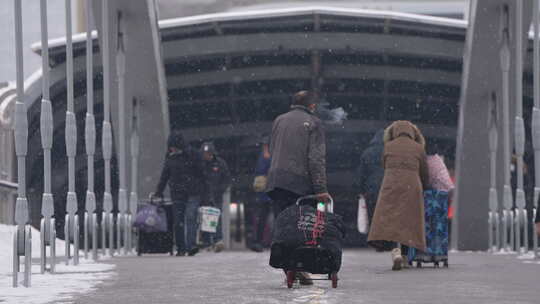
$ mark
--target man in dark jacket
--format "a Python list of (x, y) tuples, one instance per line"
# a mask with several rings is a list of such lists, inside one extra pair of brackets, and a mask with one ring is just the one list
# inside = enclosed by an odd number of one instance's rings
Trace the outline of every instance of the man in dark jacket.
[(368, 146), (363, 152), (360, 158), (360, 163), (356, 171), (356, 177), (354, 183), (354, 189), (365, 199), (367, 207), (369, 222), (371, 223), (382, 180), (384, 176), (384, 170), (382, 166), (382, 156), (384, 149), (384, 144), (383, 140), (384, 134), (384, 128), (376, 132)]
[(326, 167), (326, 153), (325, 134), (322, 121), (314, 115), (316, 107), (316, 102), (313, 94), (307, 91), (300, 91), (293, 96), (293, 104), (290, 111), (276, 118), (273, 124), (270, 151), (272, 159), (268, 177), (267, 193), (279, 207), (281, 211), (294, 203), (301, 196), (316, 194), (319, 200), (328, 201), (330, 197), (327, 190)]
[(175, 238), (177, 250), (177, 256), (183, 256), (187, 253), (190, 257), (194, 255), (199, 251), (196, 245), (197, 221), (197, 213), (200, 201), (205, 192), (205, 184), (200, 153), (185, 143), (181, 133), (175, 132), (170, 135), (168, 141), (168, 151), (159, 183), (155, 192), (155, 196), (162, 197), (164, 189), (168, 183), (173, 203), (174, 216)]
[[(206, 184), (206, 203), (211, 206), (222, 210), (223, 194), (230, 185), (231, 181), (231, 177), (229, 169), (225, 160), (217, 155), (214, 144), (210, 142), (205, 142), (201, 147), (203, 158), (203, 171)], [(214, 247), (214, 252), (221, 252), (224, 248), (224, 244), (222, 240), (221, 215), (220, 217), (215, 235), (210, 233), (203, 232), (203, 239), (206, 244)]]
[[(295, 203), (298, 198), (307, 195), (315, 194), (318, 201), (328, 202), (330, 198), (327, 189), (326, 166), (326, 153), (325, 134), (322, 121), (314, 115), (316, 108), (316, 97), (309, 91), (300, 91), (294, 95), (290, 112), (278, 116), (274, 121), (270, 143), (271, 164), (268, 176), (267, 192), (277, 206), (277, 209), (282, 211)], [(301, 284), (313, 284), (307, 274), (302, 273), (300, 279)]]

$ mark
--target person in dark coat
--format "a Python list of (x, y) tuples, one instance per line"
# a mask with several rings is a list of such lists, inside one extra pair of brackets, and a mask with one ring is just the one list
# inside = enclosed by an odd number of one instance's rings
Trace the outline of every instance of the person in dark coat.
[[(209, 142), (204, 142), (201, 148), (203, 159), (203, 167), (204, 179), (206, 183), (206, 188), (207, 192), (205, 198), (205, 204), (222, 210), (223, 198), (224, 193), (231, 183), (231, 175), (226, 161), (218, 155), (213, 143)], [(213, 246), (214, 251), (217, 252), (223, 251), (224, 247), (221, 223), (221, 215), (220, 217), (215, 235), (212, 233), (203, 232), (202, 237), (207, 246)]]
[(268, 216), (272, 208), (272, 201), (265, 191), (268, 172), (271, 164), (271, 158), (269, 144), (269, 136), (264, 136), (261, 140), (261, 151), (258, 158), (255, 170), (255, 178), (253, 187), (256, 194), (256, 198), (254, 211), (255, 215), (253, 226), (255, 231), (253, 243), (251, 244), (250, 249), (256, 252), (263, 252), (263, 236)]
[(197, 213), (201, 198), (205, 193), (205, 183), (203, 173), (202, 160), (198, 151), (192, 148), (184, 142), (182, 134), (178, 132), (174, 132), (169, 136), (168, 143), (168, 149), (162, 173), (154, 195), (158, 197), (163, 197), (163, 192), (168, 183), (173, 204), (175, 236), (177, 251), (177, 256), (184, 256), (186, 253), (191, 256), (195, 255), (199, 250), (196, 243), (197, 225)]
[(271, 164), (268, 175), (267, 193), (282, 211), (294, 203), (301, 196), (316, 194), (319, 200), (328, 201), (330, 197), (327, 188), (326, 165), (326, 154), (325, 131), (321, 120), (314, 115), (316, 104), (313, 94), (307, 91), (300, 91), (293, 96), (293, 104), (290, 111), (276, 118), (273, 124), (272, 134), (270, 142), (270, 153), (272, 157)]
[[(276, 205), (276, 209), (282, 211), (295, 203), (297, 199), (303, 196), (315, 194), (318, 201), (330, 201), (330, 196), (327, 189), (326, 164), (326, 153), (325, 134), (322, 121), (314, 115), (316, 108), (316, 97), (309, 91), (300, 91), (294, 95), (290, 111), (277, 117), (273, 124), (270, 146), (271, 163), (267, 180), (267, 193)], [(301, 284), (313, 284), (307, 273), (301, 273), (300, 278)]]
[(402, 249), (397, 246), (392, 251), (393, 270), (401, 270), (405, 258), (401, 255), (407, 255), (401, 250), (407, 250), (409, 246), (424, 251), (426, 247), (426, 241), (424, 223), (424, 202), (423, 191), (429, 184), (429, 174), (426, 160), (425, 145), (425, 140), (418, 128), (409, 121), (396, 121), (385, 130), (384, 140), (385, 144), (383, 158), (384, 176), (367, 242), (376, 248), (380, 241), (390, 241), (403, 245)]
[(384, 170), (382, 166), (382, 157), (384, 150), (384, 144), (383, 140), (384, 136), (384, 128), (375, 133), (367, 148), (363, 152), (360, 158), (360, 164), (356, 170), (356, 178), (354, 182), (355, 191), (358, 191), (359, 195), (363, 196), (366, 202), (369, 221), (371, 223), (384, 174)]

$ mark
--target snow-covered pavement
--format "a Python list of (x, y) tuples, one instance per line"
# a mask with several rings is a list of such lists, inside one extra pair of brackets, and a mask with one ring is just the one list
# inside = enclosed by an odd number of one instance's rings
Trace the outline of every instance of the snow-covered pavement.
[[(173, 257), (166, 255), (154, 255), (118, 257), (102, 260), (98, 263), (83, 260), (80, 266), (66, 266), (62, 263), (57, 264), (57, 274), (39, 274), (38, 260), (34, 259), (32, 288), (11, 288), (11, 234), (13, 227), (0, 226), (0, 304), (10, 303), (23, 304), (66, 303), (87, 304), (145, 304), (192, 303), (196, 304), (299, 303), (337, 304), (346, 303), (389, 304), (462, 304), (540, 304), (540, 293), (537, 288), (540, 281), (540, 262), (530, 255), (474, 253), (451, 252), (449, 269), (428, 267), (421, 269), (412, 268), (396, 272), (390, 270), (390, 258), (388, 253), (376, 253), (371, 250), (345, 250), (338, 289), (332, 289), (329, 281), (316, 281), (313, 287), (296, 286), (290, 290), (286, 288), (282, 271), (268, 267), (268, 252), (230, 251), (221, 253), (203, 252), (194, 257)], [(37, 258), (39, 233), (33, 231), (33, 253)], [(62, 255), (63, 242), (59, 241), (58, 248)]]
[(540, 304), (540, 294), (538, 287), (540, 280), (540, 264), (525, 263), (514, 255), (495, 255), (484, 253), (451, 253), (450, 269), (414, 268), (396, 272), (390, 270), (390, 258), (388, 253), (376, 253), (371, 250), (346, 250), (338, 288), (333, 290), (328, 281), (316, 281), (313, 287), (296, 286), (291, 290), (286, 289), (282, 272), (268, 267), (268, 252), (259, 254), (245, 251), (239, 252), (203, 253), (193, 257), (172, 257), (164, 255), (118, 258), (111, 260), (117, 267), (118, 275), (100, 286), (94, 291), (82, 297), (76, 297), (75, 304), (111, 303), (120, 304), (157, 303), (161, 304), (198, 303), (220, 304), (265, 303), (321, 303), (412, 304), (503, 304)]
[(34, 259), (32, 270), (32, 288), (26, 288), (22, 287), (16, 288), (12, 288), (12, 236), (15, 226), (0, 225), (0, 304), (23, 304), (68, 303), (72, 297), (78, 295), (90, 292), (96, 288), (100, 283), (114, 277), (115, 264), (95, 263), (91, 261), (82, 259), (80, 265), (76, 266), (66, 266), (64, 257), (64, 242), (59, 239), (57, 243), (57, 252), (59, 257), (56, 269), (56, 274), (40, 274), (39, 257), (39, 233), (36, 229), (32, 231), (32, 251)]

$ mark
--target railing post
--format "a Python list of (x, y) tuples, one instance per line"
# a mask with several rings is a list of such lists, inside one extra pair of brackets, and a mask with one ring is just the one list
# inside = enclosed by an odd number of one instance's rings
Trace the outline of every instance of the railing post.
[(133, 225), (136, 215), (138, 203), (138, 189), (137, 185), (138, 179), (138, 164), (139, 146), (138, 123), (138, 114), (139, 116), (137, 101), (134, 97), (132, 109), (133, 111), (132, 129), (130, 142), (131, 146), (130, 148), (131, 154), (131, 190), (129, 206), (129, 219), (128, 223), (129, 227), (128, 234), (128, 252), (132, 252), (133, 240), (132, 241), (133, 231)]
[[(490, 209), (489, 216), (489, 250), (494, 251), (498, 251), (500, 248), (500, 233), (499, 208), (496, 185), (497, 169), (497, 156), (498, 136), (498, 132), (497, 128), (498, 124), (498, 108), (495, 93), (492, 93), (489, 102), (490, 107), (489, 110), (489, 139), (490, 161), (490, 179), (489, 202)], [(495, 238), (494, 235), (493, 230), (495, 230)]]
[(111, 169), (112, 147), (112, 128), (110, 122), (110, 60), (109, 56), (110, 52), (109, 41), (109, 27), (108, 0), (102, 0), (102, 41), (103, 45), (102, 49), (103, 65), (103, 73), (104, 115), (102, 141), (102, 147), (105, 166), (105, 189), (103, 207), (104, 211), (103, 213), (102, 224), (104, 243), (108, 233), (109, 242), (108, 243), (110, 256), (114, 255), (114, 231), (113, 226), (114, 224), (112, 212), (113, 207), (113, 203), (111, 191)]
[(507, 229), (510, 228), (510, 244), (513, 244), (513, 234), (514, 220), (512, 208), (512, 196), (510, 184), (510, 161), (511, 157), (510, 152), (510, 99), (509, 86), (510, 54), (509, 45), (510, 41), (509, 17), (510, 19), (508, 5), (503, 5), (502, 18), (502, 27), (501, 36), (502, 43), (500, 51), (500, 58), (502, 77), (502, 93), (503, 137), (503, 172), (504, 176), (503, 199), (503, 204), (504, 208), (503, 215), (503, 243), (506, 248), (511, 251), (513, 246), (508, 246), (508, 233)]
[(48, 39), (47, 12), (47, 4), (46, 0), (41, 0), (40, 5), (42, 57), (42, 95), (40, 119), (40, 128), (42, 145), (44, 156), (44, 192), (42, 198), (42, 207), (41, 212), (42, 216), (41, 225), (41, 244), (41, 273), (46, 272), (47, 262), (46, 246), (50, 246), (50, 272), (54, 274), (55, 266), (55, 246), (56, 234), (54, 220), (54, 202), (51, 187), (51, 152), (53, 141), (53, 119), (52, 106), (50, 98)]
[[(516, 112), (514, 128), (514, 145), (517, 162), (517, 178), (516, 201), (517, 210), (516, 213), (515, 242), (517, 251), (521, 253), (522, 249), (521, 243), (525, 248), (527, 252), (527, 226), (527, 221), (525, 209), (526, 203), (524, 188), (523, 159), (525, 144), (525, 128), (523, 120), (523, 99), (522, 95), (523, 65), (522, 52), (523, 48), (522, 43), (522, 34), (523, 0), (516, 0), (515, 39), (515, 73), (516, 101)], [(522, 235), (521, 232), (522, 227), (524, 228), (523, 237), (523, 243), (521, 240)]]
[[(121, 252), (120, 248), (122, 247), (121, 238), (122, 240), (122, 230), (127, 231), (129, 225), (127, 221), (128, 198), (127, 197), (126, 164), (126, 119), (125, 80), (125, 55), (126, 39), (124, 29), (124, 22), (120, 10), (117, 15), (118, 30), (117, 31), (117, 49), (116, 56), (118, 87), (118, 102), (119, 124), (119, 158), (119, 184), (117, 226), (117, 235), (118, 251)], [(126, 252), (127, 248), (124, 248), (124, 252)], [(126, 243), (124, 239), (124, 246)]]
[(23, 286), (27, 287), (31, 287), (31, 231), (29, 223), (29, 215), (28, 202), (26, 196), (26, 159), (28, 142), (28, 127), (27, 112), (24, 95), (24, 81), (22, 35), (22, 13), (21, 0), (14, 0), (15, 30), (16, 77), (16, 82), (17, 100), (15, 106), (15, 146), (17, 158), (18, 172), (18, 196), (15, 209), (15, 221), (17, 225), (13, 240), (13, 286), (18, 287), (18, 274), (20, 270), (20, 257), (25, 256), (24, 268), (25, 272)]
[(223, 195), (222, 208), (222, 231), (223, 239), (225, 246), (226, 249), (230, 249), (231, 247), (230, 230), (230, 214), (231, 192), (231, 187), (228, 187), (224, 193)]
[[(532, 112), (532, 136), (534, 151), (535, 173), (535, 182), (533, 208), (533, 220), (538, 210), (538, 201), (540, 194), (540, 30), (539, 26), (540, 22), (540, 11), (539, 0), (534, 0), (533, 11), (534, 42), (533, 61), (533, 80), (534, 102), (534, 106)], [(532, 234), (533, 232), (533, 248), (535, 257), (538, 257), (538, 237), (533, 226)]]
[(85, 205), (85, 215), (84, 224), (85, 259), (88, 255), (89, 245), (90, 239), (88, 235), (91, 231), (91, 242), (92, 260), (98, 260), (97, 247), (97, 226), (96, 201), (94, 190), (94, 160), (96, 141), (96, 136), (95, 119), (93, 111), (94, 102), (93, 71), (93, 62), (92, 17), (91, 13), (92, 9), (91, 4), (91, 0), (86, 0), (86, 51), (87, 109), (85, 124), (85, 142), (87, 157), (88, 180)]
[(66, 264), (69, 264), (70, 252), (70, 246), (71, 238), (73, 238), (73, 261), (74, 265), (78, 265), (79, 261), (78, 230), (78, 214), (77, 216), (78, 205), (75, 190), (75, 161), (76, 153), (77, 131), (76, 119), (74, 107), (74, 101), (73, 62), (72, 31), (71, 4), (71, 0), (65, 0), (66, 27), (66, 58), (67, 68), (66, 72), (67, 80), (67, 105), (65, 130), (66, 148), (66, 152), (68, 159), (68, 188), (66, 208), (67, 212), (65, 222), (66, 260)]

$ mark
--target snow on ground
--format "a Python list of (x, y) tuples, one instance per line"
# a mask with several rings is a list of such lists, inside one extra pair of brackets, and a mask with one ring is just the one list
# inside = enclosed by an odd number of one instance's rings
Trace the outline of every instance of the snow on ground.
[[(109, 279), (115, 274), (113, 271), (116, 266), (109, 264), (103, 264), (95, 263), (90, 260), (81, 259), (79, 266), (65, 266), (64, 251), (65, 243), (61, 240), (57, 240), (56, 247), (58, 257), (55, 274), (40, 274), (40, 268), (38, 260), (34, 259), (33, 264), (31, 282), (33, 287), (29, 288), (22, 287), (16, 288), (12, 288), (12, 253), (13, 233), (16, 226), (0, 225), (0, 303), (27, 304), (42, 304), (52, 302), (67, 301), (75, 294), (81, 294), (89, 292), (95, 289), (97, 285), (105, 280)], [(32, 229), (32, 254), (34, 258), (39, 258), (40, 254), (40, 235), (38, 230)], [(19, 278), (22, 279), (22, 273)]]
[(530, 251), (526, 253), (522, 253), (516, 258), (523, 260), (530, 260), (535, 258), (534, 252)]
[[(6, 225), (0, 224), (0, 248), (3, 248), (0, 251), (0, 274), (12, 271), (12, 254), (13, 234), (17, 226)], [(33, 258), (40, 258), (40, 232), (36, 229), (32, 227), (32, 254)], [(63, 240), (57, 239), (56, 246), (56, 250), (57, 256), (65, 256), (65, 243)]]

